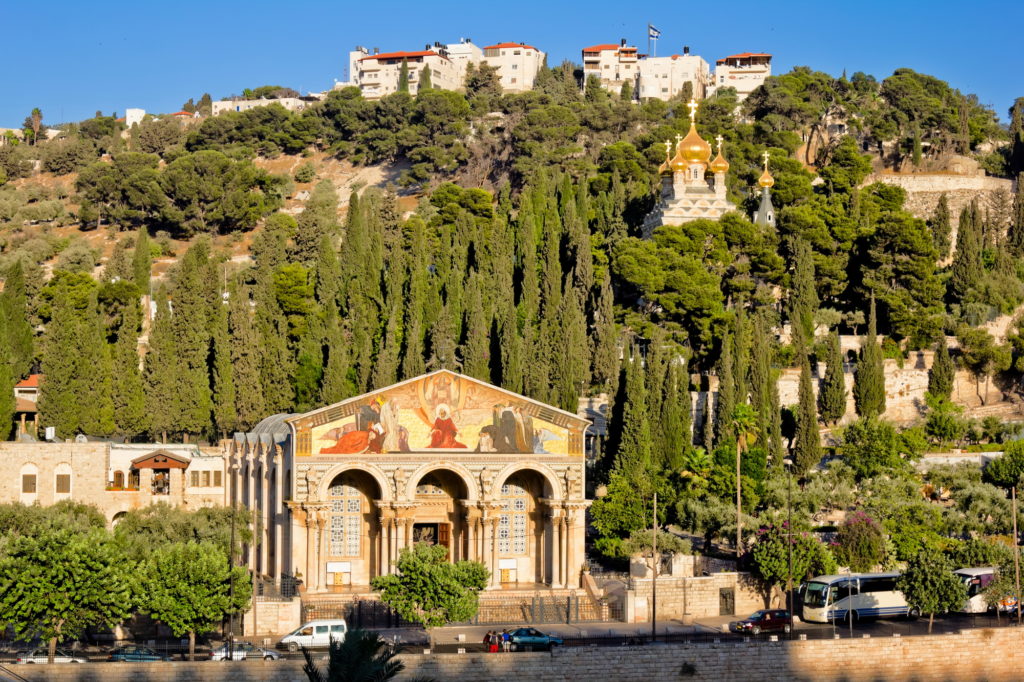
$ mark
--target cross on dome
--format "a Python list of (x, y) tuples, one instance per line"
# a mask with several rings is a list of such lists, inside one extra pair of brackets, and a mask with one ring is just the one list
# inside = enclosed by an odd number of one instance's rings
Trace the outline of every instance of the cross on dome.
[(721, 151), (722, 145), (724, 141), (724, 137), (720, 134), (715, 137), (715, 141), (717, 142), (719, 150), (720, 153)]
[(767, 171), (768, 167), (769, 158), (770, 156), (768, 151), (764, 151), (762, 155), (765, 170)]
[(683, 136), (682, 135), (677, 133), (675, 137), (675, 138), (677, 145), (680, 141), (681, 142)]
[(690, 111), (690, 115), (691, 123), (695, 122), (696, 113), (698, 108), (698, 104), (692, 97), (690, 101), (687, 105)]

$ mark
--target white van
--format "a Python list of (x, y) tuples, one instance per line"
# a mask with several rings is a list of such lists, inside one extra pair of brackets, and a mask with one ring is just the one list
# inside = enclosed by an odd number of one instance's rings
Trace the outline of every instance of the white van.
[(286, 648), (289, 652), (294, 652), (304, 647), (309, 648), (328, 647), (332, 640), (340, 642), (344, 641), (347, 630), (345, 619), (325, 619), (311, 621), (304, 624), (295, 631), (282, 638), (278, 644), (278, 648)]

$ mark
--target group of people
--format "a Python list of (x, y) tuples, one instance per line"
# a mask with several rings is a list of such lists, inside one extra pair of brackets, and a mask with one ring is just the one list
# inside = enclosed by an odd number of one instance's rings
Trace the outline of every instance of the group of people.
[(510, 652), (511, 648), (511, 635), (506, 628), (501, 634), (494, 631), (488, 631), (485, 635), (483, 641), (488, 652), (494, 653), (499, 652), (499, 647), (502, 652)]

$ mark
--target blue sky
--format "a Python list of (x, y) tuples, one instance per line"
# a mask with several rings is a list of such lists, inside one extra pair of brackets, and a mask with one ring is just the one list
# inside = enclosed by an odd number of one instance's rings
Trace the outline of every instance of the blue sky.
[(862, 70), (881, 79), (903, 66), (937, 76), (993, 107), (1003, 121), (1015, 97), (1024, 96), (1024, 74), (1018, 46), (1024, 18), (1024, 2), (981, 0), (970, 3), (866, 0), (860, 3), (784, 2), (633, 2), (597, 0), (567, 3), (520, 0), (516, 2), (301, 2), (175, 0), (171, 2), (92, 2), (55, 0), (6, 25), (3, 34), (6, 62), (0, 73), (0, 127), (19, 126), (32, 107), (40, 106), (48, 123), (86, 119), (98, 110), (123, 114), (126, 107), (140, 107), (152, 112), (175, 112), (185, 100), (209, 91), (215, 99), (261, 84), (279, 84), (305, 91), (325, 89), (344, 77), (348, 51), (358, 44), (385, 50), (420, 49), (428, 42), (455, 42), (468, 35), (478, 46), (506, 40), (528, 42), (549, 53), (549, 64), (569, 58), (579, 62), (581, 46), (625, 39), (646, 49), (646, 24), (653, 23), (662, 33), (658, 55), (680, 52), (684, 44), (713, 64), (717, 57), (744, 51), (772, 52), (776, 74), (802, 64), (834, 74)]

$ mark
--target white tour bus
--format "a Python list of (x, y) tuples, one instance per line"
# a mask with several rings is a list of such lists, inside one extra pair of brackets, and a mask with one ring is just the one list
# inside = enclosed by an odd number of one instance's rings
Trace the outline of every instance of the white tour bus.
[(802, 590), (803, 604), (802, 616), (805, 621), (827, 623), (851, 618), (855, 621), (865, 618), (876, 618), (905, 616), (916, 617), (920, 615), (919, 610), (908, 606), (903, 594), (895, 586), (900, 574), (896, 572), (818, 576), (808, 581)]
[(960, 611), (966, 613), (988, 613), (989, 607), (984, 598), (984, 590), (996, 577), (996, 569), (992, 567), (983, 567), (981, 568), (966, 568), (958, 569), (954, 573), (967, 588), (968, 599)]

